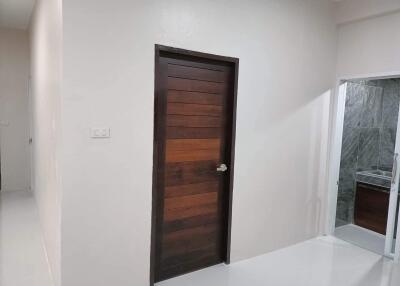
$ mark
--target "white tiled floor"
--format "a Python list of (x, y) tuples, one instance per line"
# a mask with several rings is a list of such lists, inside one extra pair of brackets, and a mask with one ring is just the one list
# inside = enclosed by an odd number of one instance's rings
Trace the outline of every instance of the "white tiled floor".
[(157, 286), (240, 286), (246, 285), (257, 286), (359, 286), (400, 286), (400, 266), (374, 253), (365, 250), (333, 237), (321, 237), (261, 256), (233, 264), (229, 266), (220, 265), (158, 283)]
[(38, 215), (35, 202), (31, 193), (27, 192), (0, 192), (0, 286), (53, 286), (44, 249)]
[(358, 226), (352, 224), (348, 224), (339, 227), (335, 229), (334, 235), (338, 238), (347, 241), (363, 248), (374, 252), (382, 255), (384, 254), (385, 242), (385, 236), (380, 234)]
[[(322, 237), (251, 259), (235, 263), (229, 266), (220, 265), (206, 269), (159, 283), (157, 286), (268, 286), (400, 286), (400, 266), (378, 255), (333, 237)], [(26, 192), (5, 192), (0, 194), (0, 286), (52, 286), (51, 279), (44, 251), (38, 216), (34, 200), (31, 194)]]

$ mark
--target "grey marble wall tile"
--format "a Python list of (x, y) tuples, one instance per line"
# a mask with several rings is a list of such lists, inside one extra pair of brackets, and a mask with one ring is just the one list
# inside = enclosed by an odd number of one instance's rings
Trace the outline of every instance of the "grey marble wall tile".
[(382, 106), (383, 92), (383, 88), (379, 87), (363, 86), (365, 90), (361, 91), (365, 94), (364, 97), (364, 101), (360, 125), (362, 127), (379, 127), (382, 121)]
[(358, 150), (359, 146), (360, 128), (346, 127), (344, 127), (343, 134), (342, 143), (341, 164), (341, 168), (351, 168), (354, 170), (356, 169), (357, 165)]
[(389, 80), (385, 79), (380, 79), (376, 80), (372, 80), (362, 81), (362, 83), (366, 85), (380, 87), (384, 87), (385, 83)]
[(341, 166), (340, 170), (339, 179), (339, 184), (338, 188), (339, 192), (345, 192), (347, 193), (352, 192), (353, 188), (354, 190), (355, 180), (355, 176), (356, 172), (354, 168), (342, 168)]
[(343, 223), (344, 222), (351, 223), (353, 219), (354, 202), (355, 192), (355, 173), (354, 168), (341, 168), (340, 170), (338, 190), (338, 196), (337, 213), (336, 218)]
[(347, 87), (346, 98), (345, 108), (344, 123), (344, 128), (358, 127), (360, 124), (361, 117), (363, 109), (364, 95), (364, 87), (359, 84), (352, 83), (348, 83)]
[(348, 219), (349, 223), (354, 223), (354, 203), (355, 205), (354, 200), (353, 203), (352, 201), (350, 205), (349, 203), (348, 212)]
[(399, 110), (400, 94), (400, 85), (395, 82), (390, 82), (384, 86), (383, 100), (382, 105), (382, 127), (397, 128), (397, 123)]
[(349, 213), (348, 201), (344, 198), (338, 197), (337, 204), (336, 215), (336, 219), (341, 221), (343, 225), (343, 222), (350, 223), (349, 218), (349, 216), (348, 211)]
[(359, 148), (358, 155), (357, 170), (366, 170), (375, 169), (378, 167), (379, 157), (379, 142), (380, 132), (379, 128), (362, 128), (360, 133)]
[(395, 147), (396, 133), (396, 129), (394, 128), (381, 128), (380, 131), (380, 155), (379, 168), (386, 170), (388, 169), (390, 170), (392, 169), (394, 152)]
[(353, 221), (354, 213), (354, 193), (352, 189), (350, 192), (346, 191), (342, 191), (338, 193), (337, 208), (336, 214), (336, 218), (340, 220), (345, 222), (350, 223)]
[(347, 221), (344, 221), (337, 217), (336, 216), (335, 225), (336, 228), (349, 224)]

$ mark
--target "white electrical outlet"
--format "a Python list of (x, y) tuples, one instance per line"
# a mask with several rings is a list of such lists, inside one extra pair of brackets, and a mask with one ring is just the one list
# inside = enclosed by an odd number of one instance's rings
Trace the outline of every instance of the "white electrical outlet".
[(110, 138), (110, 128), (91, 128), (91, 138)]

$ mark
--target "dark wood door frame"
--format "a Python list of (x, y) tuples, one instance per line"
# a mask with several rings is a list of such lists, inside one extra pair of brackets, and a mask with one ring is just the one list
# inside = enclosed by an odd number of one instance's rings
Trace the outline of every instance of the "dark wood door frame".
[(152, 199), (152, 215), (151, 238), (150, 269), (150, 285), (154, 285), (156, 266), (156, 249), (157, 245), (156, 240), (157, 227), (160, 225), (157, 221), (157, 217), (158, 191), (162, 182), (158, 182), (158, 172), (160, 171), (158, 158), (166, 153), (164, 144), (157, 139), (161, 137), (165, 134), (165, 128), (162, 123), (162, 115), (166, 113), (164, 109), (166, 105), (162, 96), (160, 96), (161, 91), (158, 84), (162, 78), (160, 74), (159, 61), (160, 57), (165, 56), (178, 56), (184, 58), (203, 60), (207, 60), (211, 62), (219, 62), (231, 66), (234, 72), (233, 78), (232, 103), (228, 111), (231, 116), (230, 121), (231, 130), (230, 131), (231, 142), (228, 142), (230, 155), (230, 168), (228, 182), (228, 202), (227, 219), (226, 242), (227, 247), (225, 263), (230, 264), (231, 236), (232, 210), (233, 180), (234, 174), (235, 139), (236, 129), (236, 117), (237, 95), (239, 59), (235, 58), (216, 55), (192, 51), (176, 48), (160, 45), (155, 45), (155, 78), (154, 111), (154, 126), (153, 159), (153, 176)]

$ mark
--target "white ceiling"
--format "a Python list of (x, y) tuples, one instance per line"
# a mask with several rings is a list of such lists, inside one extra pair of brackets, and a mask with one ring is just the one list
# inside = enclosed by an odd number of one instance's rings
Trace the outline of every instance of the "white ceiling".
[(4, 27), (22, 29), (26, 29), (29, 25), (31, 14), (34, 6), (35, 0), (0, 0), (0, 27)]

